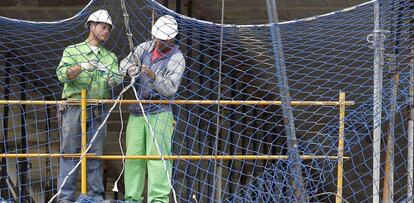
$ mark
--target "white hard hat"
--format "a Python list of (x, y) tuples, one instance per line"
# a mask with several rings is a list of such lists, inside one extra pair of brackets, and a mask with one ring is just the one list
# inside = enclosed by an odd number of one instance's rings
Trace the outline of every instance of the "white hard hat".
[(160, 17), (152, 27), (152, 28), (151, 32), (154, 37), (158, 39), (165, 40), (173, 39), (178, 33), (178, 25), (176, 21), (173, 16), (167, 15), (163, 15), (165, 16)]
[(92, 22), (102, 23), (106, 23), (110, 25), (111, 25), (112, 30), (114, 27), (112, 23), (112, 20), (107, 10), (101, 9), (102, 10), (98, 10), (91, 14), (85, 24), (84, 23), (85, 28), (89, 28), (89, 23)]

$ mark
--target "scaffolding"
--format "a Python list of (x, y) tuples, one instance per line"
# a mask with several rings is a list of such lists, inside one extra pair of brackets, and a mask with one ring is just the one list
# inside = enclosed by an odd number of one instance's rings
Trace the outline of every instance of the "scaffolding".
[[(282, 101), (237, 101), (223, 100), (219, 101), (215, 100), (142, 100), (118, 100), (120, 101), (110, 100), (88, 99), (86, 90), (82, 90), (80, 100), (43, 101), (35, 100), (1, 100), (0, 105), (49, 105), (54, 104), (81, 105), (82, 112), (81, 117), (81, 152), (77, 154), (43, 153), (6, 153), (0, 154), (0, 158), (81, 158), (81, 194), (87, 195), (86, 169), (87, 159), (117, 160), (130, 159), (155, 160), (165, 159), (166, 160), (286, 160), (290, 159), (289, 155), (254, 155), (244, 154), (222, 155), (172, 155), (168, 156), (150, 155), (135, 156), (129, 155), (101, 155), (101, 156), (86, 152), (87, 142), (86, 136), (87, 124), (87, 116), (86, 111), (88, 105), (105, 104), (113, 104), (118, 101), (121, 104), (136, 104), (138, 103), (147, 104), (151, 103), (156, 104), (171, 104), (182, 105), (187, 104), (210, 105), (214, 104), (225, 105), (281, 105)], [(339, 107), (338, 118), (339, 116), (338, 147), (337, 155), (299, 155), (300, 160), (322, 159), (337, 160), (337, 178), (336, 203), (342, 202), (343, 175), (344, 171), (344, 160), (349, 159), (349, 157), (344, 156), (345, 120), (346, 106), (354, 105), (354, 101), (345, 101), (345, 92), (340, 92), (338, 101), (290, 101), (290, 106), (322, 106)]]

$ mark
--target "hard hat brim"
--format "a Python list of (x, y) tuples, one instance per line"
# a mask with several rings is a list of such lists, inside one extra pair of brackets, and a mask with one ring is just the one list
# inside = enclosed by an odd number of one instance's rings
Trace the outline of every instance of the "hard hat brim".
[(110, 24), (106, 22), (94, 21), (87, 21), (84, 25), (85, 28), (88, 29), (89, 29), (89, 25), (91, 22), (100, 23), (104, 23), (110, 26), (111, 26), (111, 30), (112, 30), (116, 27), (112, 24)]

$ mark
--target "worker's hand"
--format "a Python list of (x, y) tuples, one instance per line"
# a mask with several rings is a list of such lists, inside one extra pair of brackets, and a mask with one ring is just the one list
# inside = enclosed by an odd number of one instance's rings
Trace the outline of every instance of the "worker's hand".
[(100, 62), (99, 61), (96, 65), (96, 68), (101, 71), (104, 72), (109, 72), (109, 70), (106, 66), (106, 65)]
[(116, 80), (114, 76), (113, 76), (109, 78), (108, 82), (109, 86), (113, 87), (117, 85), (118, 85), (118, 81)]
[(153, 80), (155, 80), (155, 74), (148, 66), (144, 65), (142, 65), (141, 72), (147, 75), (148, 76)]
[(136, 66), (130, 66), (127, 71), (129, 76), (132, 77), (136, 76), (136, 75), (138, 72), (138, 67)]
[(109, 77), (108, 81), (107, 81), (109, 86), (113, 87), (119, 84), (121, 84), (124, 76), (123, 74), (113, 74)]
[(80, 63), (79, 66), (81, 67), (82, 71), (92, 71), (96, 69), (97, 67), (97, 63), (98, 65), (97, 61), (90, 61), (88, 62)]

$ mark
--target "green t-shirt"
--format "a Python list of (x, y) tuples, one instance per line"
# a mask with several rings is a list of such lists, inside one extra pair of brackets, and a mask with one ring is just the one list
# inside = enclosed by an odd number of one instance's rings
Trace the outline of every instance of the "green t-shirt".
[[(119, 84), (122, 79), (118, 66), (118, 61), (115, 54), (107, 50), (102, 46), (98, 47), (98, 51), (95, 53), (86, 41), (81, 43), (69, 46), (64, 50), (62, 58), (57, 69), (57, 74), (58, 78), (64, 85), (62, 96), (63, 99), (81, 99), (81, 89), (86, 89), (88, 92), (88, 98), (93, 99), (101, 99), (110, 98), (110, 94), (108, 82), (109, 78), (113, 77)], [(74, 79), (68, 79), (67, 72), (68, 68), (75, 66), (88, 61), (97, 61), (102, 68), (96, 69), (92, 71), (83, 71)]]

